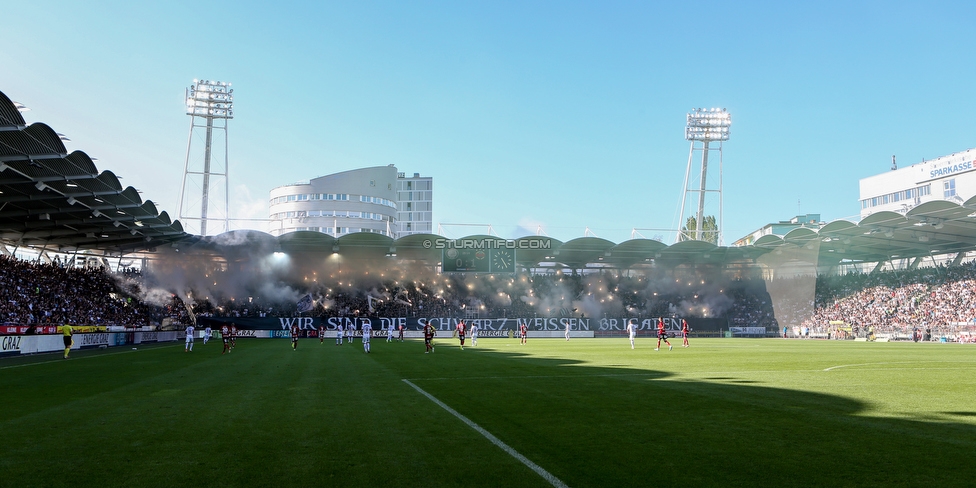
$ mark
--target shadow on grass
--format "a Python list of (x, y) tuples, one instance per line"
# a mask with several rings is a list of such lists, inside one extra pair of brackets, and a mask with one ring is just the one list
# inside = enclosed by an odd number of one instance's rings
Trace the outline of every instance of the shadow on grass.
[[(14, 486), (66, 485), (64, 473), (72, 473), (72, 481), (103, 486), (175, 485), (190, 486), (546, 486), (544, 480), (401, 381), (407, 378), (571, 486), (967, 486), (976, 476), (971, 456), (976, 446), (976, 428), (966, 421), (976, 413), (963, 408), (931, 421), (871, 416), (877, 407), (864, 400), (751, 383), (725, 371), (700, 381), (656, 369), (594, 365), (571, 359), (533, 356), (517, 351), (438, 348), (436, 354), (424, 355), (421, 343), (376, 344), (366, 356), (360, 347), (306, 346), (292, 352), (286, 340), (243, 340), (235, 354), (222, 356), (218, 347), (186, 355), (179, 347), (2, 371), (6, 385), (0, 428), (13, 433), (0, 448), (0, 470)], [(612, 357), (606, 360), (619, 364), (631, 362)]]
[[(724, 376), (707, 378), (717, 382), (682, 379), (663, 371), (594, 366), (568, 359), (541, 358), (513, 352), (493, 350), (461, 366), (454, 381), (444, 371), (411, 380), (442, 401), (450, 405), (571, 486), (969, 486), (976, 477), (976, 463), (971, 462), (976, 442), (976, 427), (968, 423), (874, 417), (871, 403), (834, 395), (757, 385), (757, 381)], [(976, 412), (946, 412), (957, 416), (976, 417)], [(472, 375), (471, 370), (492, 372)]]

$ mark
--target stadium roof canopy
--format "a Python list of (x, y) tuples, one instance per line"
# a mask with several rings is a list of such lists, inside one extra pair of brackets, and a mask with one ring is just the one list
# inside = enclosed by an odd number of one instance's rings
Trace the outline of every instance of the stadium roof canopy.
[(180, 223), (171, 221), (166, 212), (159, 212), (151, 201), (142, 201), (138, 191), (131, 187), (123, 188), (115, 175), (108, 171), (99, 172), (91, 159), (82, 151), (67, 152), (59, 134), (43, 123), (27, 125), (14, 103), (0, 91), (0, 240), (17, 245), (60, 251), (91, 249), (120, 254), (147, 249), (187, 237)]
[[(417, 234), (395, 239), (378, 234), (354, 233), (337, 238), (316, 232), (302, 231), (276, 237), (260, 231), (232, 231), (217, 236), (203, 237), (186, 234), (179, 221), (173, 221), (150, 201), (143, 201), (135, 189), (122, 187), (117, 177), (109, 171), (99, 171), (84, 151), (67, 152), (59, 135), (44, 123), (26, 124), (15, 104), (0, 91), (0, 243), (56, 251), (96, 250), (119, 255), (150, 250), (162, 245), (211, 252), (232, 259), (263, 253), (281, 252), (297, 254), (338, 253), (349, 259), (379, 260), (392, 259), (436, 266), (441, 260), (441, 251), (433, 242), (450, 240), (434, 234)], [(632, 239), (618, 244), (595, 237), (583, 237), (563, 242), (546, 236), (530, 236), (508, 241), (496, 236), (470, 236), (463, 239), (505, 241), (517, 248), (516, 260), (521, 267), (615, 268), (623, 269), (655, 263), (666, 266), (748, 263), (778, 255), (808, 261), (822, 269), (844, 263), (874, 263), (956, 253), (958, 259), (976, 248), (976, 196), (960, 204), (948, 201), (932, 201), (917, 206), (905, 213), (877, 212), (856, 223), (844, 220), (832, 221), (819, 229), (797, 228), (783, 236), (767, 235), (744, 247), (721, 247), (697, 240), (668, 245), (656, 240)]]

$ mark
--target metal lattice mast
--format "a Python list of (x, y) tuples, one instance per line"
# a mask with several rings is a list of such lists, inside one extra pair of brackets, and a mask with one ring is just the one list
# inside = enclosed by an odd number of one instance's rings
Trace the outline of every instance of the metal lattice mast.
[[(219, 219), (223, 222), (225, 232), (229, 229), (229, 180), (228, 176), (229, 162), (228, 121), (233, 118), (233, 91), (231, 83), (207, 80), (194, 80), (193, 84), (186, 90), (186, 112), (191, 118), (179, 205), (179, 219), (183, 221), (199, 221), (199, 234), (206, 237), (208, 231), (208, 220), (218, 220), (210, 218), (210, 210), (222, 211), (223, 217)], [(194, 130), (200, 128), (204, 129), (204, 142), (202, 158), (202, 168), (195, 164), (191, 169), (191, 152)], [(200, 214), (188, 213), (190, 205), (183, 205), (188, 200), (187, 183), (197, 183), (201, 191)], [(223, 156), (223, 168), (214, 170), (213, 134), (215, 130), (222, 131), (224, 135)], [(224, 179), (223, 208), (218, 207), (214, 208), (211, 197), (211, 180), (215, 177)]]
[[(723, 245), (723, 222), (722, 173), (723, 172), (722, 143), (730, 138), (731, 115), (724, 109), (705, 109), (697, 108), (687, 115), (685, 138), (691, 142), (683, 190), (678, 228), (675, 242), (686, 240), (703, 240), (706, 202), (706, 196), (711, 193), (716, 194), (718, 202), (717, 244)], [(717, 185), (708, 186), (707, 174), (710, 151), (718, 151), (719, 175)], [(680, 230), (690, 216), (685, 213), (686, 205), (691, 197), (697, 199), (697, 206), (695, 214), (695, 233)], [(697, 183), (693, 180), (695, 159), (693, 154), (700, 150), (701, 156)]]

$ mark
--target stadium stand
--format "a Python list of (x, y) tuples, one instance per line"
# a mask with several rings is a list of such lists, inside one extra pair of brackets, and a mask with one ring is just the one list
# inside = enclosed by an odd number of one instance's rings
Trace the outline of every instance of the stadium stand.
[(146, 304), (135, 297), (138, 291), (138, 281), (132, 279), (131, 273), (113, 274), (101, 268), (69, 266), (59, 260), (51, 264), (27, 261), (0, 255), (0, 316), (3, 324), (18, 325), (59, 325), (63, 324), (82, 325), (144, 326), (152, 324), (159, 325), (164, 317), (171, 316), (173, 307), (164, 308)]
[[(961, 263), (976, 246), (976, 196), (960, 204), (944, 201), (926, 202), (903, 214), (878, 212), (857, 223), (834, 220), (818, 230), (798, 228), (783, 236), (766, 235), (747, 247), (722, 247), (697, 240), (666, 245), (656, 240), (632, 239), (618, 244), (592, 236), (563, 241), (534, 235), (516, 239), (520, 252), (514, 256), (516, 274), (486, 275), (438, 274), (443, 255), (429, 241), (450, 240), (440, 235), (419, 234), (396, 238), (360, 232), (338, 237), (304, 230), (276, 237), (258, 231), (233, 231), (217, 236), (191, 236), (132, 187), (123, 188), (114, 173), (99, 170), (83, 151), (68, 152), (56, 131), (42, 123), (27, 123), (9, 97), (0, 92), (0, 255), (0, 318), (5, 323), (33, 324), (50, 323), (137, 325), (193, 322), (194, 315), (224, 316), (363, 315), (481, 317), (674, 316), (721, 319), (730, 327), (801, 328), (814, 337), (866, 337), (865, 328), (899, 339), (921, 327), (937, 336), (966, 333), (974, 318), (973, 265)], [(58, 254), (97, 252), (107, 259), (139, 253), (147, 267), (144, 272), (78, 267), (73, 263), (20, 261), (10, 256), (20, 247)], [(283, 276), (256, 273), (260, 265), (278, 253), (305, 264), (332, 260), (318, 277)], [(832, 275), (811, 278), (784, 278), (796, 264)], [(950, 267), (918, 268), (923, 257), (952, 260)], [(896, 260), (905, 262), (903, 271), (879, 271)], [(184, 271), (179, 280), (161, 279), (161, 274)], [(842, 274), (851, 265), (875, 272)], [(297, 309), (305, 295), (313, 305), (309, 311)], [(469, 236), (465, 239), (504, 241), (496, 236)], [(216, 285), (229, 282), (245, 283), (233, 290)], [(347, 275), (325, 279), (331, 269)], [(253, 273), (259, 279), (253, 283), (244, 278)]]

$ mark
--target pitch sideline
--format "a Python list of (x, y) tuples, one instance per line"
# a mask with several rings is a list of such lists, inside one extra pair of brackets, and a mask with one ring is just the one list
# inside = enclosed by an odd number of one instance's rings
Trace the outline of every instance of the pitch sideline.
[(508, 445), (466, 417), (456, 411), (407, 379), (403, 379), (403, 381), (433, 402), (463, 422), (486, 438), (494, 444), (541, 476), (553, 486), (559, 488), (569, 488), (566, 484), (550, 473), (530, 460)]

